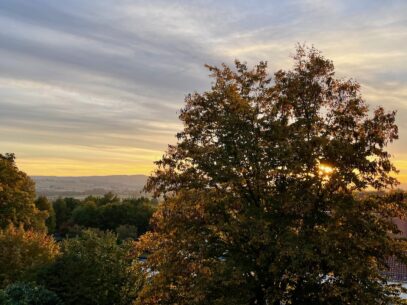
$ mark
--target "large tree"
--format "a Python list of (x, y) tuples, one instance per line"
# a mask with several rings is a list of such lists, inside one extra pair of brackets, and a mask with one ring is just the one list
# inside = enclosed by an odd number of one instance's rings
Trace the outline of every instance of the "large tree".
[(35, 204), (35, 187), (34, 183), (24, 172), (20, 171), (16, 165), (14, 154), (0, 154), (0, 228), (6, 228), (9, 224), (17, 226), (23, 225), (27, 229), (34, 229), (45, 230), (45, 219), (50, 215), (45, 211), (40, 211)]
[(158, 164), (156, 172), (148, 181), (147, 189), (166, 198), (153, 219), (153, 231), (141, 237), (140, 248), (149, 254), (146, 268), (152, 276), (139, 297), (140, 304), (342, 304), (397, 304), (399, 288), (389, 285), (384, 274), (387, 259), (392, 256), (405, 261), (406, 243), (394, 235), (398, 232), (390, 218), (407, 216), (403, 193), (360, 195), (362, 191), (384, 190), (398, 184), (391, 174), (396, 170), (385, 147), (398, 137), (395, 114), (380, 107), (371, 112), (361, 95), (359, 83), (335, 78), (333, 63), (314, 49), (299, 46), (294, 57), (293, 70), (275, 72), (273, 78), (268, 75), (266, 63), (262, 62), (250, 69), (243, 63), (236, 61), (234, 70), (225, 65), (220, 68), (208, 66), (214, 80), (210, 91), (188, 95), (180, 116), (185, 128), (178, 135), (178, 144), (170, 147)]

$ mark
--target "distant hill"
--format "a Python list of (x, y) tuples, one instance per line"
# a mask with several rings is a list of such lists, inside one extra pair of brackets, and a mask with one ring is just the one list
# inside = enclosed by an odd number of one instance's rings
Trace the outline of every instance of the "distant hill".
[(41, 176), (32, 176), (31, 178), (35, 181), (37, 194), (55, 198), (60, 196), (65, 197), (84, 197), (90, 195), (102, 195), (110, 191), (111, 191), (123, 197), (138, 197), (147, 194), (141, 193), (148, 177), (144, 175), (113, 175), (111, 176), (93, 176), (71, 177)]
[[(112, 175), (110, 176), (93, 176), (71, 177), (41, 176), (30, 176), (36, 183), (37, 195), (43, 195), (51, 198), (64, 197), (68, 197), (83, 198), (89, 195), (93, 195), (100, 196), (105, 194), (110, 191), (122, 197), (132, 197), (149, 196), (142, 191), (148, 177), (144, 175)], [(407, 184), (403, 184), (399, 187), (405, 190), (407, 189)]]

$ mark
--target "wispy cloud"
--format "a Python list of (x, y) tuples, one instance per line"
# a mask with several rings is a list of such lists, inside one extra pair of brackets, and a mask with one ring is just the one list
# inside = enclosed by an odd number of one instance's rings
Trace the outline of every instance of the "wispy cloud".
[(0, 150), (16, 152), (22, 167), (31, 174), (79, 174), (148, 173), (153, 167), (152, 160), (159, 158), (168, 143), (175, 143), (174, 133), (181, 127), (176, 115), (187, 93), (208, 88), (210, 82), (203, 64), (231, 63), (235, 57), (252, 64), (260, 60), (269, 60), (270, 71), (291, 66), (289, 56), (296, 42), (306, 42), (320, 48), (326, 56), (334, 60), (340, 77), (354, 77), (361, 82), (365, 96), (372, 105), (382, 104), (390, 109), (398, 108), (401, 140), (392, 147), (393, 152), (404, 156), (407, 148), (407, 51), (407, 2), (402, 0), (378, 1), (322, 0), (258, 1), (177, 1), (83, 0), (63, 1), (41, 0), (5, 0), (0, 3)]

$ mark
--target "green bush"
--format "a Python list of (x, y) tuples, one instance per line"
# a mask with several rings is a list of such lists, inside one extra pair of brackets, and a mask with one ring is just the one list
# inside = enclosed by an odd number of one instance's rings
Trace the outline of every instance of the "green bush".
[(71, 239), (67, 239), (62, 242), (62, 255), (50, 266), (44, 269), (38, 276), (38, 281), (50, 290), (58, 294), (66, 305), (130, 305), (136, 297), (143, 280), (141, 269), (131, 243), (127, 242), (118, 245), (116, 235), (112, 233), (90, 230), (84, 230), (82, 235)]

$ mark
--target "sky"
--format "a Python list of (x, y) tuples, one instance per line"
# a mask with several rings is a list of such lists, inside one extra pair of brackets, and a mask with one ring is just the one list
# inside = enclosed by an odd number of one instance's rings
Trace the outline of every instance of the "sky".
[(219, 65), (223, 62), (230, 64), (237, 58), (252, 65), (261, 60), (268, 60), (270, 72), (291, 67), (291, 57), (298, 42), (313, 45), (334, 62), (338, 77), (352, 78), (361, 83), (363, 96), (372, 108), (382, 104), (387, 110), (398, 110), (397, 120), (400, 130), (400, 139), (389, 147), (400, 172), (399, 179), (407, 184), (407, 1), (345, 0), (229, 1), (81, 0), (60, 1), (50, 0), (1, 0), (0, 5), (0, 153), (11, 152), (16, 154), (18, 166), (30, 175), (77, 176), (123, 174), (149, 174), (154, 168), (153, 161), (160, 159), (167, 146), (176, 142), (175, 135), (182, 127), (178, 119), (179, 111), (188, 93), (207, 90), (211, 81), (203, 64)]

